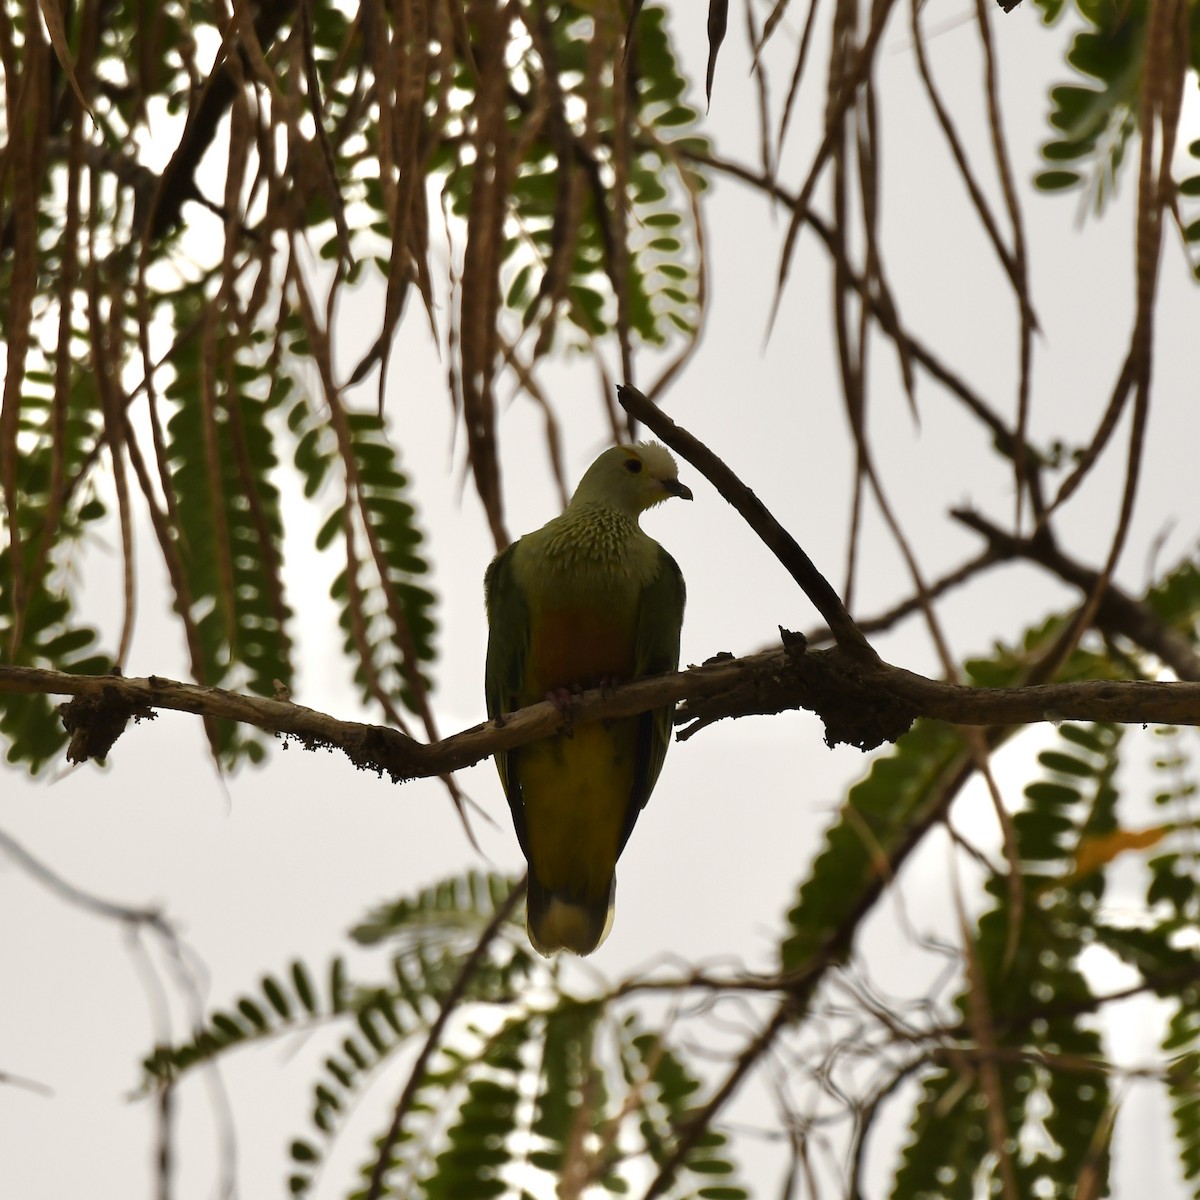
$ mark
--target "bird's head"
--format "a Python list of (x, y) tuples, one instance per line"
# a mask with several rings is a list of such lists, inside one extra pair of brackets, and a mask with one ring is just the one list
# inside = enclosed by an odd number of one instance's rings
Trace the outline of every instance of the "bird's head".
[(618, 510), (636, 518), (638, 514), (672, 496), (692, 500), (692, 491), (678, 480), (676, 461), (663, 445), (653, 442), (645, 442), (634, 445), (613, 447), (603, 452), (592, 464), (582, 478), (572, 498), (572, 506), (598, 504)]

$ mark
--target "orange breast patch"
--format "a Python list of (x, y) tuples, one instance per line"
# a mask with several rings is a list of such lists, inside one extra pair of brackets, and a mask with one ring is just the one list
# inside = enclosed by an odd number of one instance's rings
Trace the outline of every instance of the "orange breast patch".
[(540, 614), (534, 621), (531, 631), (530, 654), (531, 682), (537, 690), (537, 700), (554, 689), (593, 686), (604, 680), (630, 678), (634, 667), (634, 634), (632, 621), (620, 620), (618, 614), (592, 607), (571, 607)]

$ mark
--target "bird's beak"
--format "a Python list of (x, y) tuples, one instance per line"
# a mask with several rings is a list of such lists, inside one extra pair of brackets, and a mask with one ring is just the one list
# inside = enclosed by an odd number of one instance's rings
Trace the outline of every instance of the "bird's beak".
[(694, 498), (691, 489), (684, 484), (677, 480), (665, 480), (661, 482), (664, 489), (668, 494), (690, 501)]

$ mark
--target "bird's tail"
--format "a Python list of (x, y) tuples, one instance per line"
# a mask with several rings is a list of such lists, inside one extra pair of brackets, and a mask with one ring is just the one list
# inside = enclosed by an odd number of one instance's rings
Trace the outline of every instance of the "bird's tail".
[(529, 876), (527, 899), (527, 929), (530, 940), (535, 949), (544, 956), (549, 957), (564, 949), (582, 956), (592, 953), (606, 938), (612, 926), (615, 909), (615, 878), (611, 881), (605, 898), (595, 903), (586, 898), (552, 891), (543, 886), (531, 869)]

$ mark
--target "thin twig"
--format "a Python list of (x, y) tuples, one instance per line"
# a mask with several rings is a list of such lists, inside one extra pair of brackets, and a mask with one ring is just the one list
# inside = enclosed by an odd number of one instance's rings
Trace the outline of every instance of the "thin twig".
[[(1095, 626), (1107, 632), (1126, 637), (1170, 667), (1181, 680), (1200, 681), (1200, 658), (1188, 638), (1165, 623), (1149, 605), (1131, 596), (1110, 582), (1101, 595), (1094, 617)], [(1019, 537), (1000, 529), (980, 514), (966, 509), (953, 509), (950, 516), (987, 538), (989, 546), (998, 557), (1010, 559), (1022, 558), (1045, 567), (1063, 581), (1078, 588), (1086, 595), (1096, 594), (1101, 573), (1070, 558), (1045, 527), (1030, 537)]]
[(800, 586), (826, 621), (839, 646), (851, 654), (869, 661), (876, 660), (877, 656), (845, 608), (835, 591), (791, 535), (779, 523), (758, 498), (715, 453), (650, 403), (642, 393), (627, 385), (619, 385), (617, 391), (623, 407), (702, 473), (737, 511)]

